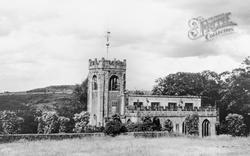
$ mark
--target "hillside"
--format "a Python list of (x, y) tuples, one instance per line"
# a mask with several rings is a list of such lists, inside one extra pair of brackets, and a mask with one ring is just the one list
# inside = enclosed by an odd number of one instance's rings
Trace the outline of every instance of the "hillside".
[(75, 85), (62, 85), (60, 86), (52, 86), (30, 90), (26, 92), (10, 92), (2, 94), (0, 94), (0, 110), (23, 110), (27, 108), (28, 107), (39, 109), (53, 110), (62, 106), (67, 105), (67, 103), (69, 103), (72, 96), (73, 88), (74, 90)]
[(55, 86), (50, 86), (43, 88), (41, 88), (33, 89), (25, 92), (29, 93), (34, 92), (32, 93), (37, 92), (56, 92), (60, 93), (61, 91), (61, 93), (66, 92), (68, 93), (73, 92), (73, 91), (75, 87), (75, 85), (59, 85)]

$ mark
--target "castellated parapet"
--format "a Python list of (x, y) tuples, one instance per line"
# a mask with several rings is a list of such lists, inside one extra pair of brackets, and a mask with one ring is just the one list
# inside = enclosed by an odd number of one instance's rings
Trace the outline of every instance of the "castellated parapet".
[(97, 58), (96, 58), (93, 60), (89, 59), (89, 70), (96, 69), (115, 69), (126, 70), (126, 61), (125, 59), (122, 61), (114, 59), (115, 60), (107, 60), (104, 58), (100, 59), (102, 60), (97, 60)]

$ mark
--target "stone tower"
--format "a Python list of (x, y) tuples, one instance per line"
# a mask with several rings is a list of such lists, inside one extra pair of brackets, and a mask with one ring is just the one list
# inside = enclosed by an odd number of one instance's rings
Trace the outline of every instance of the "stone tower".
[(90, 125), (103, 126), (107, 117), (111, 117), (113, 114), (117, 114), (124, 115), (124, 105), (125, 101), (124, 94), (126, 87), (126, 60), (121, 61), (116, 59), (112, 60), (107, 60), (103, 58), (100, 60), (95, 59), (93, 60), (89, 60), (88, 88), (88, 105), (87, 109), (90, 114)]

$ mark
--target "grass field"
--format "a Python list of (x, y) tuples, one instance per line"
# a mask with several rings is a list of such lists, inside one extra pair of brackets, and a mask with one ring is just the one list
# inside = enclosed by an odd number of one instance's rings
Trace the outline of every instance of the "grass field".
[(234, 138), (227, 136), (222, 136), (211, 138), (199, 139), (201, 138), (173, 137), (151, 138), (135, 138), (131, 136), (120, 136), (115, 138), (109, 137), (96, 137), (80, 139), (68, 139), (59, 141), (53, 140), (31, 141), (31, 142), (23, 140), (17, 142), (4, 144), (0, 144), (0, 156), (167, 156), (171, 155), (202, 156), (216, 155), (229, 156), (235, 156), (239, 155), (248, 156), (250, 155), (250, 138)]

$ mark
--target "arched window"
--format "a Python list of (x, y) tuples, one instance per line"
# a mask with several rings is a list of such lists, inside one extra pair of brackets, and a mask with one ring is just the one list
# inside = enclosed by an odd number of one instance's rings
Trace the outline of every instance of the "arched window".
[(98, 87), (97, 82), (97, 76), (95, 74), (92, 79), (92, 88), (93, 90), (97, 90)]
[(119, 81), (118, 76), (115, 75), (111, 76), (111, 77), (109, 81), (109, 90), (112, 91), (118, 91), (120, 89), (119, 86)]
[(123, 77), (123, 89), (125, 92), (126, 88), (126, 74), (124, 74)]
[(209, 120), (205, 119), (202, 124), (202, 137), (210, 136), (211, 133), (210, 130), (211, 132), (210, 128), (210, 124)]
[(187, 132), (185, 121), (182, 123), (182, 133), (184, 134), (188, 133)]

